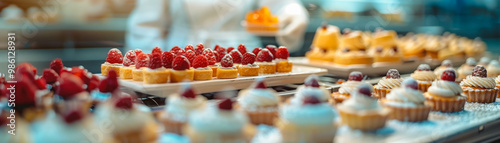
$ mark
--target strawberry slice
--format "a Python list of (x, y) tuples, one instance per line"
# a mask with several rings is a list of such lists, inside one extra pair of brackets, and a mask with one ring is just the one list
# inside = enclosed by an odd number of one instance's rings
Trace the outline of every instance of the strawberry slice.
[(136, 66), (135, 65), (136, 69), (139, 69), (143, 67), (148, 67), (149, 65), (150, 58), (149, 57), (146, 53), (142, 53), (136, 57), (136, 62), (135, 60)]
[(129, 50), (125, 55), (125, 57), (123, 61), (123, 65), (129, 67), (127, 66), (135, 65), (136, 52), (135, 52), (131, 50)]
[(72, 98), (76, 94), (84, 91), (83, 87), (83, 83), (81, 79), (78, 77), (72, 74), (68, 73), (63, 73), (62, 72), (61, 77), (59, 80), (59, 87), (56, 93), (64, 99), (67, 100)]
[(174, 55), (170, 52), (169, 51), (165, 51), (162, 55), (162, 66), (165, 68), (172, 68), (172, 64), (174, 57)]
[(193, 45), (189, 44), (185, 46), (184, 50), (187, 51), (189, 50), (194, 51), (194, 49)]
[(151, 69), (155, 69), (163, 67), (162, 66), (162, 59), (161, 55), (163, 54), (154, 53), (150, 58), (149, 66), (147, 66)]
[(164, 52), (160, 49), (162, 48), (157, 47), (153, 48), (151, 55), (152, 54), (160, 54), (160, 55)]
[(195, 68), (200, 68), (207, 67), (208, 65), (208, 60), (205, 56), (201, 55), (198, 55), (194, 60), (192, 65), (194, 69)]
[(61, 71), (63, 68), (64, 67), (61, 59), (57, 58), (53, 60), (50, 64), (50, 69), (52, 69), (57, 73), (60, 75), (61, 73)]
[(189, 69), (190, 65), (190, 63), (186, 57), (182, 56), (179, 56), (175, 57), (173, 62), (172, 64), (172, 68), (175, 70), (185, 70)]
[(46, 69), (43, 71), (42, 78), (44, 78), (47, 83), (52, 84), (56, 82), (56, 80), (57, 82), (59, 78), (59, 74), (54, 71), (53, 69)]
[(273, 56), (271, 52), (267, 49), (262, 49), (264, 50), (261, 50), (257, 56), (256, 61), (261, 62), (272, 62), (273, 58)]
[(234, 47), (228, 47), (226, 51), (228, 53), (229, 53), (235, 49)]
[(266, 48), (267, 49), (272, 53), (273, 57), (274, 60), (276, 57), (276, 53), (277, 49), (275, 45), (267, 45)]
[(256, 58), (255, 54), (248, 52), (244, 54), (243, 53), (242, 64), (243, 65), (254, 64)]
[(238, 49), (238, 51), (242, 54), (248, 53), (247, 52), (247, 50), (244, 44), (240, 44), (237, 49)]
[(288, 59), (289, 55), (289, 52), (287, 48), (283, 46), (280, 46), (276, 52), (276, 58), (279, 59)]
[(230, 101), (232, 100), (228, 98), (222, 101), (218, 104), (218, 108), (221, 110), (229, 111), (233, 109), (233, 101)]
[(195, 52), (191, 50), (187, 50), (185, 56), (189, 61), (190, 63), (194, 63), (193, 62), (196, 57), (196, 56)]
[(233, 67), (233, 59), (231, 55), (227, 54), (221, 59), (221, 66), (224, 67)]
[(234, 50), (230, 52), (230, 54), (233, 59), (233, 63), (241, 63), (242, 55), (239, 51), (235, 50)]
[(258, 53), (263, 49), (260, 47), (255, 48), (252, 52), (253, 53), (256, 55), (258, 55)]
[(204, 50), (205, 49), (203, 44), (201, 42), (199, 45), (198, 43), (194, 49), (194, 51), (196, 55), (200, 55), (203, 54)]
[(120, 50), (116, 48), (111, 48), (113, 49), (109, 50), (108, 55), (106, 59), (107, 62), (113, 64), (113, 63), (122, 64), (123, 60), (123, 56)]

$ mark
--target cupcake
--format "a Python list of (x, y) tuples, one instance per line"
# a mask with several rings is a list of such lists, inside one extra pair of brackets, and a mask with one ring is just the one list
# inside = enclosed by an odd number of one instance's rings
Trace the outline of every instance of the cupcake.
[(461, 81), (467, 77), (467, 76), (472, 74), (473, 69), (476, 65), (477, 64), (474, 58), (469, 58), (465, 61), (467, 62), (461, 66), (457, 69), (458, 75), (458, 80), (456, 81)]
[(425, 104), (432, 107), (432, 111), (450, 112), (454, 112), (463, 111), (465, 103), (467, 99), (462, 93), (462, 88), (455, 82), (456, 74), (454, 70), (450, 68), (444, 71), (441, 75), (440, 80), (434, 81), (432, 85), (424, 95), (426, 98)]
[(382, 108), (377, 102), (377, 100), (371, 97), (371, 87), (363, 84), (358, 87), (358, 92), (356, 92), (348, 99), (337, 106), (341, 120), (342, 124), (348, 125), (351, 129), (358, 129), (364, 131), (370, 131), (379, 129), (384, 127), (386, 122), (387, 117), (389, 110)]
[(315, 96), (321, 101), (319, 102), (325, 103), (329, 102), (330, 98), (329, 94), (331, 93), (325, 88), (326, 87), (320, 85), (318, 81), (318, 76), (314, 75), (310, 75), (310, 76), (306, 78), (304, 85), (299, 86), (296, 91), (297, 91), (295, 95), (289, 100), (289, 103), (294, 104), (302, 104), (303, 99), (305, 96), (306, 95), (310, 95)]
[(180, 94), (175, 94), (171, 95), (168, 99), (165, 107), (165, 111), (160, 120), (162, 121), (165, 127), (165, 131), (168, 132), (178, 134), (182, 134), (182, 128), (187, 122), (189, 118), (189, 114), (193, 111), (202, 108), (205, 104), (206, 100), (204, 97), (196, 95), (193, 90), (189, 83), (185, 83), (179, 93)]
[(277, 118), (278, 114), (279, 98), (276, 94), (274, 90), (267, 88), (262, 78), (258, 78), (252, 88), (251, 88), (240, 91), (238, 98), (238, 103), (243, 111), (247, 114), (249, 118), (251, 123), (255, 125), (264, 124), (269, 125), (273, 125), (273, 121)]
[(374, 86), (374, 96), (377, 98), (381, 99), (385, 98), (386, 94), (390, 93), (393, 88), (400, 87), (401, 83), (403, 80), (400, 76), (400, 75), (397, 69), (391, 69), (387, 72), (386, 76), (381, 79), (378, 84)]
[(487, 67), (490, 62), (491, 61), (493, 61), (489, 59), (491, 58), (486, 57), (482, 57), (478, 63), (476, 64), (479, 65), (484, 65), (482, 66)]
[(312, 142), (333, 142), (335, 135), (336, 131), (336, 127), (334, 122), (335, 116), (333, 109), (328, 103), (322, 103), (316, 96), (310, 95), (305, 95), (302, 99), (302, 104), (290, 104), (284, 105), (280, 114), (280, 119), (276, 120), (276, 126), (280, 131), (282, 135), (283, 142), (291, 143)]
[(434, 73), (437, 77), (441, 77), (441, 75), (443, 72), (445, 70), (449, 68), (453, 68), (453, 65), (451, 61), (449, 60), (444, 60), (439, 67), (438, 67), (434, 69)]
[(426, 100), (422, 93), (419, 89), (418, 85), (418, 81), (411, 78), (407, 78), (402, 82), (402, 86), (391, 91), (387, 96), (382, 102), (385, 108), (387, 108), (390, 110), (389, 119), (393, 119), (401, 121), (416, 122), (424, 121), (428, 119), (429, 111), (430, 113), (431, 107), (424, 104)]
[(494, 78), (498, 76), (499, 74), (500, 76), (500, 66), (498, 61), (496, 60), (492, 60), (488, 65), (486, 68), (488, 72), (488, 75), (486, 76)]
[(432, 85), (432, 82), (436, 79), (436, 75), (431, 70), (429, 65), (425, 64), (421, 64), (421, 66), (420, 64), (415, 72), (410, 76), (418, 82), (418, 89), (422, 92), (426, 92), (428, 88)]
[(467, 96), (467, 102), (488, 103), (490, 103), (495, 102), (498, 92), (499, 88), (496, 88), (496, 83), (494, 79), (492, 78), (487, 77), (487, 71), (485, 67), (481, 65), (478, 65), (474, 67), (472, 75), (470, 75), (459, 84), (462, 88), (464, 95)]
[(478, 57), (482, 56), (487, 49), (487, 47), (485, 43), (481, 40), (482, 39), (478, 37), (473, 40), (467, 39), (468, 43), (466, 47), (465, 48), (465, 54), (469, 57)]
[(132, 78), (134, 81), (138, 81), (142, 82), (144, 79), (143, 72), (149, 65), (150, 60), (149, 56), (145, 53), (139, 53), (136, 58), (135, 61), (135, 69), (132, 70)]
[(243, 54), (242, 64), (238, 66), (238, 74), (241, 76), (258, 76), (259, 72), (259, 66), (254, 63), (255, 61), (256, 55), (250, 52), (248, 52)]
[(190, 115), (188, 123), (183, 130), (185, 135), (189, 138), (191, 142), (198, 143), (238, 143), (249, 142), (253, 137), (256, 132), (256, 128), (248, 122), (248, 118), (245, 113), (233, 109), (233, 104), (231, 99), (226, 99), (213, 106), (208, 106), (204, 109), (195, 111)]
[[(500, 88), (500, 75), (495, 78), (496, 86), (498, 88)], [(498, 94), (497, 93), (497, 98), (500, 98), (500, 90)]]
[(369, 83), (363, 82), (362, 83), (363, 77), (363, 76), (361, 72), (355, 71), (350, 73), (349, 77), (347, 82), (342, 83), (340, 87), (337, 92), (332, 93), (331, 95), (333, 99), (335, 104), (337, 104), (341, 103), (345, 100), (346, 100), (353, 94), (359, 90), (359, 88), (358, 90), (359, 85), (364, 84), (370, 85)]

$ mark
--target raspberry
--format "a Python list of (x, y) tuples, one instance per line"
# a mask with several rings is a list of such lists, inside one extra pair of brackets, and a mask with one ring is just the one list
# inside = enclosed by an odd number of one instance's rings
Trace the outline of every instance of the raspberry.
[[(222, 46), (216, 45), (215, 44), (214, 51), (218, 51), (221, 47)], [(225, 49), (224, 48), (224, 50), (225, 50)]]
[(185, 70), (189, 69), (190, 65), (190, 63), (186, 57), (182, 56), (179, 56), (175, 57), (173, 62), (172, 64), (172, 68), (175, 70)]
[(429, 65), (427, 64), (420, 64), (417, 69), (417, 71), (431, 71), (431, 69)]
[(454, 70), (450, 68), (446, 69), (441, 75), (441, 78), (442, 80), (454, 82), (456, 78), (456, 74)]
[(224, 67), (233, 67), (233, 59), (231, 55), (227, 54), (221, 59), (221, 66)]
[(209, 58), (208, 59), (208, 64), (211, 65), (215, 65), (217, 61), (217, 57), (215, 55)]
[(351, 81), (361, 81), (363, 80), (363, 76), (361, 72), (357, 71), (354, 71), (350, 73), (348, 80)]
[(261, 50), (257, 56), (256, 61), (261, 62), (272, 62), (273, 58), (273, 56), (271, 52), (267, 49), (262, 49), (264, 50)]
[(444, 60), (441, 64), (442, 66), (447, 67), (453, 67), (453, 65), (451, 61), (449, 60)]
[(209, 57), (214, 56), (214, 51), (211, 51), (213, 50), (206, 48), (208, 49), (204, 49), (203, 52), (203, 54), (204, 56)]
[(83, 87), (83, 83), (81, 79), (76, 76), (69, 73), (63, 73), (62, 72), (61, 77), (59, 80), (59, 86), (57, 92), (57, 94), (63, 98), (64, 99), (70, 99), (76, 94), (84, 91)]
[(204, 50), (204, 46), (201, 42), (199, 45), (198, 43), (194, 49), (195, 54), (196, 52), (196, 55), (200, 55), (203, 54)]
[(119, 98), (115, 103), (115, 107), (121, 109), (129, 110), (133, 108), (133, 104), (132, 97), (128, 96), (123, 96)]
[(123, 61), (123, 65), (126, 66), (134, 65), (135, 64), (136, 52), (135, 52), (131, 50), (129, 50), (125, 55), (125, 57)]
[(252, 52), (253, 53), (256, 55), (258, 55), (258, 53), (263, 49), (259, 47), (255, 48)]
[(218, 108), (221, 110), (232, 110), (233, 108), (233, 101), (230, 101), (232, 100), (228, 98), (222, 101), (218, 104)]
[[(30, 80), (25, 80), (30, 78), (28, 76), (30, 75), (21, 74), (19, 75), (17, 75), (16, 78), (17, 83), (15, 83), (15, 87), (16, 100), (14, 101), (16, 105), (16, 106), (23, 105), (36, 105), (36, 100), (35, 96), (37, 88)], [(25, 79), (23, 80), (18, 80), (20, 79)]]
[(33, 76), (37, 74), (37, 70), (36, 67), (35, 67), (29, 63), (22, 63), (16, 67), (16, 72), (28, 72), (33, 75)]
[(265, 84), (263, 79), (258, 79), (256, 82), (255, 89), (267, 89), (267, 86)]
[(320, 87), (318, 80), (318, 76), (314, 75), (310, 75), (310, 76), (306, 78), (304, 85), (307, 87)]
[(311, 95), (306, 95), (303, 99), (303, 105), (308, 105), (308, 104), (312, 105), (319, 104), (321, 103), (319, 99), (315, 96)]
[(485, 78), (487, 77), (487, 72), (486, 68), (482, 65), (476, 65), (473, 69), (472, 76), (480, 77)]
[(230, 54), (233, 59), (233, 63), (241, 63), (242, 55), (239, 51), (235, 50), (234, 50), (230, 52)]
[(61, 73), (62, 68), (63, 70), (63, 64), (61, 59), (57, 58), (53, 60), (50, 64), (50, 69), (53, 69), (56, 73), (60, 75)]
[(153, 54), (160, 54), (160, 55), (164, 52), (160, 49), (162, 48), (157, 47), (153, 48), (152, 53)]
[(189, 44), (185, 46), (184, 50), (187, 51), (189, 50), (194, 51), (194, 49), (193, 45)]
[(147, 66), (151, 69), (155, 69), (163, 67), (162, 66), (162, 59), (161, 54), (155, 53), (154, 52), (150, 58), (149, 66)]
[(247, 50), (244, 44), (240, 44), (237, 49), (238, 49), (238, 51), (242, 54), (248, 53), (247, 52)]
[(181, 50), (181, 48), (177, 46), (175, 46), (169, 51), (175, 55), (177, 55), (179, 50)]
[(165, 51), (162, 55), (162, 66), (165, 68), (172, 68), (172, 64), (174, 57), (174, 55), (170, 52), (169, 51)]
[(273, 57), (274, 60), (276, 57), (276, 49), (277, 49), (275, 45), (267, 45), (266, 48), (267, 49), (272, 53)]
[(47, 89), (46, 84), (47, 84), (44, 78), (39, 78), (35, 80), (35, 84), (39, 90), (42, 90)]
[(400, 78), (400, 75), (397, 69), (389, 69), (386, 75), (386, 79), (387, 78), (397, 79)]
[(362, 84), (358, 86), (359, 90), (358, 91), (359, 93), (366, 96), (371, 97), (371, 91), (372, 93), (371, 88), (372, 87), (368, 87), (370, 86), (366, 84)]
[(183, 49), (181, 49), (177, 51), (177, 54), (174, 53), (175, 56), (186, 56), (186, 52), (188, 52)]
[(194, 69), (195, 68), (200, 68), (207, 67), (208, 65), (208, 61), (206, 57), (202, 55), (198, 55), (194, 60), (192, 65)]
[(142, 67), (148, 67), (149, 65), (150, 58), (149, 57), (146, 53), (142, 53), (136, 57), (136, 62), (135, 60), (136, 66), (135, 65), (136, 69), (140, 69)]
[(288, 59), (289, 55), (289, 52), (287, 48), (283, 46), (280, 46), (276, 52), (276, 58), (281, 59)]
[(136, 56), (144, 52), (140, 49), (135, 49), (134, 51)]
[(235, 49), (234, 47), (228, 47), (226, 51), (228, 53), (229, 53)]
[(72, 66), (70, 73), (80, 78), (84, 84), (87, 84), (90, 80), (91, 76), (89, 76), (89, 74), (87, 70), (82, 66), (76, 67), (77, 66), (73, 67)]
[(248, 52), (248, 53), (243, 54), (242, 63), (242, 65), (254, 64), (256, 56), (255, 54), (251, 53)]
[(187, 98), (192, 99), (196, 98), (196, 95), (190, 85), (186, 87), (185, 86), (185, 90), (184, 88), (181, 94), (181, 96)]
[(117, 63), (121, 64), (123, 61), (123, 56), (120, 50), (116, 48), (111, 49), (108, 53), (108, 57), (107, 55), (106, 61), (109, 63)]
[(226, 50), (222, 47), (219, 47), (217, 51), (216, 49), (216, 51), (218, 55), (217, 59), (218, 57), (218, 59), (216, 60), (221, 61), (223, 57), (227, 54)]
[(84, 118), (84, 115), (78, 110), (74, 110), (69, 113), (65, 115), (64, 116), (64, 121), (69, 124), (73, 123), (80, 120)]
[(193, 62), (196, 57), (196, 55), (194, 51), (190, 50), (189, 50), (187, 51), (186, 52), (185, 56), (191, 64), (192, 62), (193, 64)]
[(408, 78), (406, 79), (402, 82), (402, 86), (405, 87), (411, 88), (415, 90), (418, 90), (418, 85), (417, 81), (412, 78)]
[(44, 78), (47, 83), (52, 84), (56, 82), (58, 80), (59, 76), (53, 69), (46, 69), (43, 71), (42, 78)]

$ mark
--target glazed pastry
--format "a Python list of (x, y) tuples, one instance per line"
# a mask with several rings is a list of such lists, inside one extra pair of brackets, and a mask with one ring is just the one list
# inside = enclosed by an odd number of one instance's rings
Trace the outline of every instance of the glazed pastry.
[(155, 47), (152, 52), (149, 63), (148, 68), (145, 68), (143, 72), (144, 83), (147, 84), (152, 84), (167, 83), (169, 79), (170, 73), (170, 71), (163, 67), (162, 62), (162, 53), (163, 53), (160, 48), (156, 47)]
[(172, 66), (173, 70), (172, 68), (170, 79), (171, 82), (181, 82), (185, 80), (189, 81), (193, 81), (194, 79), (194, 69), (190, 68), (190, 63), (186, 57), (182, 56), (176, 56), (173, 61)]
[(276, 72), (283, 73), (288, 73), (292, 71), (293, 63), (289, 61), (288, 62), (289, 53), (287, 48), (283, 46), (281, 46), (277, 49), (276, 53), (276, 57), (275, 61), (276, 65)]
[(387, 117), (390, 112), (386, 109), (382, 108), (377, 102), (377, 100), (371, 97), (371, 86), (363, 84), (358, 87), (358, 92), (356, 92), (348, 99), (337, 106), (341, 120), (342, 124), (348, 125), (351, 129), (358, 129), (364, 131), (370, 131), (379, 129), (384, 127), (386, 122)]
[(120, 50), (116, 48), (112, 48), (108, 53), (108, 57), (107, 55), (106, 62), (102, 64), (101, 65), (101, 73), (103, 76), (107, 76), (109, 71), (112, 69), (119, 73), (120, 69), (123, 65), (122, 66), (123, 60), (123, 56)]
[(244, 54), (243, 55), (242, 64), (238, 66), (238, 72), (240, 76), (258, 76), (259, 72), (259, 66), (254, 63), (256, 58), (255, 54), (249, 52)]
[(491, 60), (487, 57), (482, 57), (478, 63), (476, 64), (479, 65), (484, 65), (482, 66), (487, 67)]
[(207, 58), (208, 62), (208, 67), (210, 67), (211, 68), (213, 72), (212, 73), (212, 77), (216, 77), (217, 70), (220, 64), (217, 64), (217, 57), (214, 52), (214, 51), (210, 50), (212, 49), (207, 48), (205, 50), (204, 48), (203, 55)]
[(440, 51), (446, 48), (446, 43), (442, 41), (444, 39), (437, 36), (429, 36), (424, 44), (425, 50), (426, 55), (431, 58), (434, 59), (438, 59), (438, 55), (439, 51)]
[(414, 36), (399, 46), (403, 52), (403, 56), (406, 58), (421, 58), (425, 57), (426, 54), (425, 53), (424, 41), (420, 40), (421, 38)]
[[(137, 56), (136, 53), (136, 51), (130, 50), (125, 54), (125, 56), (123, 60), (123, 65), (120, 69), (119, 73), (119, 77), (122, 79), (132, 79), (133, 77), (132, 72), (134, 68), (135, 70), (135, 60)], [(141, 52), (143, 52), (139, 49), (136, 50)]]
[(418, 82), (418, 89), (422, 92), (426, 92), (428, 88), (432, 85), (432, 82), (436, 79), (436, 75), (431, 70), (430, 66), (426, 64), (423, 64), (419, 65), (416, 71), (410, 76)]
[(391, 91), (387, 96), (382, 102), (385, 108), (387, 108), (390, 110), (389, 119), (393, 119), (401, 121), (416, 122), (427, 121), (428, 117), (431, 107), (424, 104), (426, 100), (421, 91), (419, 90), (417, 81), (411, 78), (407, 78), (402, 82), (402, 86)]
[[(363, 80), (363, 76), (361, 72), (355, 71), (350, 73), (349, 77), (347, 82), (342, 83), (340, 87), (337, 92), (332, 93), (331, 95), (334, 101), (334, 103), (338, 104), (341, 103), (346, 100), (353, 94), (359, 90), (359, 88), (358, 90), (359, 85), (364, 84), (370, 85), (371, 84), (361, 81)], [(371, 89), (369, 90), (374, 90), (372, 89)]]
[(276, 126), (280, 131), (284, 142), (290, 143), (309, 142), (333, 142), (335, 137), (336, 129), (335, 122), (334, 124), (335, 115), (333, 112), (333, 108), (327, 103), (323, 103), (315, 96), (309, 95), (305, 95), (302, 99), (302, 104), (292, 104), (284, 105), (281, 112), (280, 117), (276, 122)]
[[(470, 43), (469, 45), (465, 47), (465, 52), (466, 56), (471, 57), (478, 57), (482, 56), (487, 49), (486, 44), (480, 39), (482, 38), (476, 37), (472, 42), (468, 42)], [(468, 41), (470, 41), (469, 38)]]
[(374, 86), (374, 96), (377, 98), (381, 99), (385, 98), (386, 94), (390, 93), (392, 89), (399, 87), (400, 87), (401, 83), (403, 80), (400, 76), (398, 70), (394, 69), (390, 69), (387, 73), (387, 75), (380, 80), (378, 84)]
[(249, 142), (253, 137), (256, 132), (255, 127), (250, 124), (247, 117), (245, 113), (233, 109), (233, 104), (231, 99), (226, 99), (213, 106), (209, 106), (201, 110), (194, 111), (189, 118), (188, 124), (184, 128), (184, 134), (189, 138), (191, 142), (200, 143), (238, 143)]
[(198, 55), (194, 60), (192, 66), (194, 69), (194, 80), (210, 80), (212, 79), (213, 71), (208, 65), (208, 59), (203, 55)]
[(329, 94), (331, 93), (325, 88), (326, 87), (320, 85), (318, 81), (319, 81), (318, 76), (314, 75), (311, 75), (305, 79), (304, 85), (299, 86), (296, 91), (296, 94), (290, 99), (289, 103), (294, 104), (302, 104), (303, 100), (303, 99), (306, 95), (315, 96), (317, 96), (315, 97), (321, 101), (319, 102), (325, 103), (329, 102), (330, 98)]
[(461, 81), (467, 77), (467, 76), (472, 74), (473, 69), (476, 65), (477, 64), (474, 58), (468, 58), (466, 62), (466, 63), (459, 67), (457, 71), (458, 73), (458, 80), (456, 81)]
[(132, 70), (132, 77), (134, 81), (141, 81), (141, 83), (144, 79), (143, 72), (149, 65), (150, 60), (149, 56), (145, 53), (139, 53), (141, 54), (137, 55), (135, 63), (135, 69)]
[(193, 111), (203, 108), (205, 105), (206, 99), (202, 96), (197, 96), (190, 85), (191, 84), (185, 83), (182, 88), (179, 93), (180, 94), (175, 94), (171, 95), (167, 102), (165, 107), (165, 111), (162, 115), (160, 120), (164, 123), (165, 131), (168, 132), (178, 134), (182, 134), (182, 128), (187, 122), (189, 118), (189, 114)]
[(221, 61), (221, 65), (217, 70), (217, 78), (220, 79), (233, 79), (238, 77), (238, 72), (236, 68), (234, 67), (233, 63), (232, 56), (228, 54), (226, 54)]
[(496, 60), (492, 60), (487, 67), (488, 75), (486, 76), (494, 78), (498, 76), (499, 74), (500, 76), (500, 66), (498, 61)]
[(331, 25), (327, 25), (326, 23), (321, 26), (322, 27), (317, 28), (316, 33), (313, 40), (313, 44), (314, 48), (316, 48), (328, 50), (336, 50), (336, 49), (339, 44), (340, 31), (338, 27)]
[(371, 65), (373, 62), (373, 57), (367, 54), (367, 48), (363, 41), (362, 37), (362, 33), (359, 31), (354, 31), (343, 35), (341, 41), (341, 45), (339, 49), (338, 48), (337, 53), (335, 56), (334, 63), (341, 65)]
[(496, 102), (495, 101), (499, 90), (500, 89), (496, 88), (496, 83), (494, 79), (492, 78), (487, 77), (487, 71), (485, 67), (481, 65), (478, 65), (474, 67), (472, 75), (470, 75), (459, 84), (462, 88), (464, 95), (467, 96), (467, 102), (488, 103)]
[(450, 68), (445, 70), (442, 74), (439, 80), (434, 81), (432, 85), (424, 95), (426, 98), (425, 104), (432, 107), (432, 111), (449, 112), (456, 112), (464, 110), (464, 106), (467, 99), (462, 93), (462, 88), (455, 82), (456, 74), (454, 70)]
[(273, 56), (271, 52), (267, 49), (264, 49), (260, 51), (256, 58), (256, 63), (259, 67), (259, 74), (275, 74), (276, 72), (276, 63), (272, 62), (273, 58)]
[(394, 64), (401, 63), (402, 61), (403, 55), (401, 51), (397, 45), (396, 40), (397, 42), (397, 36), (395, 32), (393, 31), (379, 31), (375, 33), (371, 43), (372, 44), (369, 53), (371, 55), (374, 57), (374, 63), (379, 64)]
[(444, 70), (448, 69), (449, 68), (453, 68), (453, 65), (451, 61), (449, 60), (444, 60), (439, 67), (435, 68), (434, 70), (434, 74), (438, 77), (440, 77)]
[(273, 125), (274, 120), (278, 117), (279, 105), (279, 98), (276, 94), (274, 90), (267, 88), (262, 78), (258, 78), (254, 84), (251, 88), (240, 91), (238, 98), (238, 103), (243, 111), (247, 114), (249, 118), (251, 123), (255, 125), (264, 124), (269, 125)]

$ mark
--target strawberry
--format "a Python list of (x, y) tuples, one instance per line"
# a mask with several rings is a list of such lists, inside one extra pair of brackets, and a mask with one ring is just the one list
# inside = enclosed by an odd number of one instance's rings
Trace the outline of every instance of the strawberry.
[(254, 64), (256, 56), (255, 55), (255, 54), (248, 52), (244, 54), (243, 53), (242, 64), (243, 65)]
[(312, 105), (319, 104), (322, 102), (315, 96), (311, 95), (306, 95), (303, 99), (303, 105), (310, 105), (308, 104)]
[(320, 86), (318, 81), (318, 77), (316, 75), (312, 75), (310, 76), (306, 79), (306, 80), (304, 84), (306, 87), (312, 87), (319, 88)]
[(235, 50), (234, 50), (229, 53), (233, 59), (233, 63), (241, 63), (242, 55), (239, 51)]
[(239, 52), (243, 54), (248, 52), (247, 51), (247, 50), (244, 44), (240, 44), (237, 49), (238, 49)]
[(152, 54), (160, 54), (160, 55), (164, 52), (160, 49), (162, 48), (157, 47), (153, 48), (151, 55)]
[(402, 82), (402, 86), (405, 87), (411, 88), (415, 90), (418, 90), (418, 85), (417, 81), (412, 78), (408, 78), (406, 79)]
[(487, 72), (486, 68), (482, 65), (476, 65), (473, 69), (472, 76), (480, 77), (485, 78), (487, 77)]
[(162, 59), (161, 55), (163, 54), (154, 53), (150, 58), (149, 66), (147, 66), (151, 69), (155, 69), (163, 67), (162, 66)]
[(252, 52), (253, 53), (256, 55), (258, 55), (258, 53), (263, 49), (260, 47), (255, 48)]
[(66, 99), (70, 99), (76, 94), (84, 91), (83, 87), (83, 83), (81, 79), (76, 76), (69, 73), (63, 73), (62, 72), (61, 77), (59, 80), (59, 87), (57, 91), (57, 94), (63, 98)]
[(204, 50), (205, 49), (203, 44), (201, 42), (199, 45), (198, 43), (194, 49), (194, 53), (195, 51), (196, 55), (200, 55), (203, 54)]
[(228, 98), (222, 101), (218, 104), (218, 108), (221, 110), (224, 110), (229, 111), (233, 109), (233, 101), (230, 101), (232, 100)]
[(133, 108), (133, 102), (132, 97), (128, 96), (121, 96), (123, 97), (119, 97), (115, 103), (115, 107), (121, 109), (129, 110)]
[(187, 51), (189, 50), (194, 51), (194, 49), (193, 45), (189, 44), (185, 46), (184, 50)]
[(226, 51), (228, 53), (229, 53), (235, 49), (234, 47), (228, 47)]
[(351, 81), (361, 81), (363, 80), (363, 76), (361, 72), (357, 71), (354, 71), (350, 73), (348, 80)]
[(31, 77), (27, 77), (30, 75), (22, 74), (18, 74), (20, 75), (16, 75), (16, 79), (17, 83), (15, 83), (15, 88), (16, 100), (14, 101), (16, 105), (15, 107), (20, 107), (24, 105), (35, 105), (36, 101), (35, 95), (36, 93), (37, 87), (29, 80), (27, 80)]
[(224, 67), (233, 67), (233, 59), (231, 55), (227, 54), (221, 59), (221, 66)]
[(366, 84), (362, 84), (358, 86), (359, 88), (358, 92), (363, 95), (370, 97), (371, 97), (371, 92), (372, 94), (371, 87), (368, 87), (370, 86)]
[(192, 66), (194, 68), (200, 68), (207, 67), (208, 65), (208, 61), (206, 57), (202, 55), (198, 55), (194, 60)]
[(165, 51), (162, 55), (162, 66), (165, 68), (172, 68), (172, 64), (174, 57), (174, 56), (171, 52), (167, 51)]
[(136, 56), (144, 52), (140, 49), (135, 49), (134, 51)]
[(289, 52), (287, 48), (283, 46), (280, 46), (276, 52), (276, 58), (281, 59), (288, 59), (289, 55)]
[(135, 52), (131, 50), (130, 50), (125, 54), (125, 58), (123, 60), (123, 65), (129, 67), (127, 66), (133, 65), (135, 64), (136, 52)]
[(109, 50), (108, 55), (106, 59), (106, 61), (109, 63), (113, 63), (111, 64), (115, 63), (122, 64), (123, 60), (123, 56), (120, 50), (116, 48), (112, 48), (114, 49)]
[(62, 68), (63, 70), (63, 64), (61, 59), (57, 58), (53, 60), (50, 64), (50, 69), (52, 69), (57, 73), (60, 75), (61, 73)]
[(98, 88), (100, 81), (99, 77), (95, 76), (97, 75), (92, 75), (91, 79), (87, 87), (87, 91), (90, 92), (95, 89)]
[(273, 58), (273, 56), (271, 52), (267, 49), (262, 49), (264, 50), (261, 50), (257, 56), (256, 61), (261, 62), (272, 62)]
[(136, 69), (139, 69), (143, 67), (148, 67), (149, 65), (150, 58), (149, 57), (146, 53), (142, 53), (139, 55), (137, 55), (135, 63), (136, 63)]
[(223, 57), (227, 54), (226, 50), (222, 47), (219, 47), (216, 51), (218, 55), (217, 59), (218, 57), (217, 61), (221, 61)]
[(69, 113), (65, 115), (64, 116), (64, 121), (69, 124), (70, 124), (83, 119), (84, 117), (83, 113), (80, 112), (80, 110), (74, 110)]
[(172, 68), (175, 70), (185, 70), (189, 69), (190, 65), (190, 63), (186, 57), (182, 56), (179, 56), (175, 57), (173, 62), (172, 64)]
[(175, 55), (177, 55), (179, 50), (181, 50), (181, 48), (177, 46), (175, 46), (169, 51)]
[(191, 50), (187, 50), (185, 56), (189, 61), (190, 63), (194, 63), (193, 62), (196, 57), (196, 56), (195, 52)]
[(400, 78), (400, 75), (397, 69), (392, 69), (388, 70), (388, 71), (386, 75), (386, 79), (387, 78), (397, 79)]
[(16, 72), (28, 72), (34, 75), (38, 74), (37, 73), (37, 71), (36, 67), (35, 67), (29, 63), (22, 63), (16, 67)]
[(267, 45), (266, 48), (267, 49), (272, 53), (273, 57), (274, 60), (276, 57), (276, 49), (277, 49), (275, 45)]
[(417, 69), (417, 71), (431, 71), (431, 69), (429, 65), (427, 64), (420, 64)]
[(118, 82), (117, 75), (116, 71), (112, 70), (110, 70), (108, 77), (100, 81), (99, 86), (99, 91), (103, 93), (106, 93), (111, 92), (111, 93), (115, 91), (119, 88), (119, 84)]

